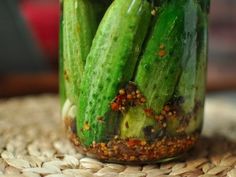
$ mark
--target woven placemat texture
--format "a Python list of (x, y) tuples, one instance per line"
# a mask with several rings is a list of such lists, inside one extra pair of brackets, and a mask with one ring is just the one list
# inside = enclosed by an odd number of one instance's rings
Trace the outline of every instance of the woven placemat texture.
[(59, 114), (59, 101), (57, 95), (46, 95), (6, 99), (0, 101), (0, 176), (19, 177), (23, 176), (34, 177), (46, 176), (49, 177), (90, 177), (94, 176), (115, 177), (142, 177), (177, 176), (191, 177), (200, 176), (223, 176), (236, 177), (236, 114), (235, 93), (235, 97), (229, 96), (226, 100), (224, 96), (218, 97), (211, 96), (207, 98), (206, 107), (205, 125), (204, 126), (203, 135), (195, 148), (179, 160), (161, 164), (138, 166), (132, 166), (106, 163), (102, 163), (96, 160), (85, 157), (77, 152), (67, 139), (63, 127)]

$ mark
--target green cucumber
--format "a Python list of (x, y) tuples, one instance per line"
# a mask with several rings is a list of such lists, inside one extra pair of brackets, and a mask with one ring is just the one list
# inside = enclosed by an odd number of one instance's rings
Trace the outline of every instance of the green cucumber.
[[(110, 104), (117, 94), (120, 87), (128, 82), (132, 78), (137, 59), (141, 49), (142, 44), (146, 35), (151, 17), (151, 5), (145, 0), (115, 0), (108, 9), (103, 18), (98, 28), (90, 51), (87, 60), (83, 77), (81, 82), (79, 102), (78, 103), (77, 118), (78, 116), (77, 122), (78, 136), (81, 142), (87, 146), (91, 144), (93, 141), (100, 142), (106, 134), (107, 127), (106, 123), (112, 117), (106, 116), (110, 110)], [(103, 124), (97, 121), (97, 117), (103, 117), (105, 123)], [(114, 125), (108, 125), (113, 127)]]
[(199, 11), (201, 12), (200, 8), (195, 0), (189, 0), (186, 6), (185, 22), (186, 21), (187, 21), (186, 25), (188, 25), (188, 31), (186, 34), (186, 44), (184, 48), (184, 57), (187, 62), (185, 67), (182, 68), (182, 72), (179, 80), (176, 87), (175, 94), (178, 98), (180, 96), (184, 98), (184, 102), (180, 105), (185, 115), (192, 112), (195, 105), (196, 78), (196, 74), (197, 54), (197, 31), (198, 15)]
[(63, 0), (63, 23), (62, 21), (63, 28), (63, 37), (62, 35), (63, 44), (62, 48), (63, 52), (63, 70), (65, 83), (66, 93), (67, 98), (74, 104), (78, 99), (79, 93), (79, 87), (81, 78), (84, 70), (84, 66), (86, 62), (86, 58), (90, 50), (92, 42), (97, 26), (96, 16), (94, 12), (93, 7), (90, 0)]
[[(161, 11), (157, 19), (154, 29), (148, 42), (145, 50), (140, 62), (135, 79), (135, 83), (137, 84), (139, 88), (146, 98), (147, 102), (147, 107), (151, 108), (159, 114), (163, 107), (172, 96), (174, 92), (177, 83), (183, 67), (186, 65), (187, 58), (184, 56), (185, 48), (188, 44), (186, 38), (186, 34), (191, 30), (189, 25), (185, 21), (185, 17), (188, 22), (192, 20), (191, 17), (187, 17), (186, 10), (188, 0), (180, 0), (178, 1), (171, 1), (165, 4), (161, 7)], [(160, 56), (159, 53), (162, 49), (166, 53), (164, 56)]]
[(197, 104), (198, 108), (195, 113), (194, 118), (191, 119), (187, 128), (186, 129), (186, 133), (190, 133), (194, 131), (199, 127), (202, 128), (201, 124), (203, 123), (204, 105), (205, 96), (206, 84), (207, 61), (208, 51), (208, 15), (206, 11), (199, 12), (198, 34), (197, 41), (198, 41), (197, 54), (196, 78), (195, 97), (195, 104)]

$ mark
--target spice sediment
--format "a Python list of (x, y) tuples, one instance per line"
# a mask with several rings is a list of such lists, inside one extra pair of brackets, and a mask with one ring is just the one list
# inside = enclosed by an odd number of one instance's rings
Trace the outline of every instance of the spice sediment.
[(175, 157), (177, 153), (178, 154), (184, 153), (188, 150), (197, 142), (198, 138), (198, 133), (195, 134), (177, 137), (167, 137), (156, 140), (152, 142), (147, 142), (146, 140), (134, 139), (120, 139), (116, 137), (106, 143), (98, 143), (94, 142), (90, 147), (86, 148), (81, 146), (78, 139), (77, 139), (76, 135), (72, 134), (70, 136), (71, 141), (74, 143), (80, 152), (87, 155), (98, 159), (104, 161), (122, 162), (129, 163), (129, 162), (136, 163), (141, 163), (154, 162), (159, 161), (163, 159)]

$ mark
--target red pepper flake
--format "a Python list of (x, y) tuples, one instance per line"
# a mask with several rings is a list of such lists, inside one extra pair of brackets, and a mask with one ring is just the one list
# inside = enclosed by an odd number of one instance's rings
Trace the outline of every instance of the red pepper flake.
[(149, 108), (145, 109), (144, 110), (144, 111), (147, 116), (152, 117), (154, 114), (153, 110)]
[(119, 109), (119, 104), (115, 102), (114, 101), (111, 105), (111, 109), (114, 111), (118, 111)]
[(166, 51), (163, 49), (161, 49), (158, 54), (160, 57), (164, 57), (166, 55)]
[(128, 94), (127, 97), (127, 99), (131, 100), (133, 97), (131, 94)]
[(148, 108), (143, 110), (147, 113), (152, 112), (153, 112), (152, 109)]
[(140, 144), (141, 140), (135, 139), (129, 139), (127, 142), (127, 143), (129, 147), (133, 147)]
[(118, 95), (116, 98), (117, 103), (118, 102), (123, 102), (121, 101), (126, 99), (126, 96), (124, 95)]

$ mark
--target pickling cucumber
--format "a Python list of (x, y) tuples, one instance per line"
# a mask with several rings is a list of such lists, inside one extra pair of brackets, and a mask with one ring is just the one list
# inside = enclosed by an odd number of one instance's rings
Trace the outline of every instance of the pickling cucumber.
[(86, 62), (86, 58), (89, 52), (95, 32), (97, 28), (97, 24), (96, 17), (93, 7), (90, 0), (63, 0), (63, 20), (62, 24), (63, 36), (62, 35), (63, 44), (62, 48), (63, 52), (63, 58), (60, 60), (63, 60), (63, 71), (65, 83), (66, 95), (69, 100), (74, 103), (78, 100), (79, 92), (79, 87), (81, 78), (84, 70), (84, 66)]
[(186, 8), (185, 21), (187, 28), (185, 32), (185, 39), (186, 43), (184, 47), (184, 53), (183, 57), (185, 61), (187, 61), (185, 65), (182, 69), (180, 78), (177, 84), (175, 92), (175, 95), (183, 97), (183, 102), (181, 105), (184, 115), (192, 112), (195, 105), (195, 100), (196, 82), (196, 76), (197, 50), (197, 29), (198, 17), (199, 11), (201, 14), (201, 10), (198, 4), (195, 0), (189, 0), (186, 4)]
[(175, 0), (164, 4), (161, 8), (160, 14), (157, 18), (156, 24), (145, 49), (139, 65), (135, 79), (135, 83), (137, 84), (139, 88), (146, 98), (147, 102), (146, 106), (155, 110), (157, 114), (161, 111), (163, 107), (172, 96), (173, 94), (180, 75), (183, 68), (186, 65), (187, 57), (184, 57), (185, 47), (189, 45), (187, 38), (187, 33), (192, 31), (192, 27), (185, 22), (185, 19), (189, 21), (193, 20), (191, 16), (187, 16), (186, 10), (189, 0), (181, 0), (175, 1)]
[(151, 5), (145, 0), (115, 0), (107, 10), (99, 26), (92, 44), (91, 49), (87, 58), (83, 77), (81, 83), (77, 114), (77, 122), (78, 136), (81, 142), (87, 146), (91, 144), (94, 141), (98, 142), (102, 140), (106, 134), (107, 126), (117, 126), (115, 125), (107, 125), (100, 122), (98, 118), (102, 118), (105, 122), (109, 122), (110, 116), (106, 116), (110, 110), (110, 104), (117, 94), (120, 87), (126, 83), (132, 78), (136, 62), (141, 49), (142, 44), (146, 35), (151, 17)]
[(199, 20), (197, 32), (198, 33), (197, 42), (198, 40), (197, 49), (197, 54), (196, 73), (196, 77), (195, 98), (195, 103), (198, 108), (195, 113), (194, 118), (191, 118), (188, 127), (186, 128), (186, 132), (188, 133), (192, 133), (196, 128), (200, 127), (199, 130), (202, 126), (200, 125), (203, 123), (204, 105), (205, 96), (206, 84), (207, 61), (208, 49), (208, 16), (207, 11), (203, 10), (197, 14), (199, 14)]

